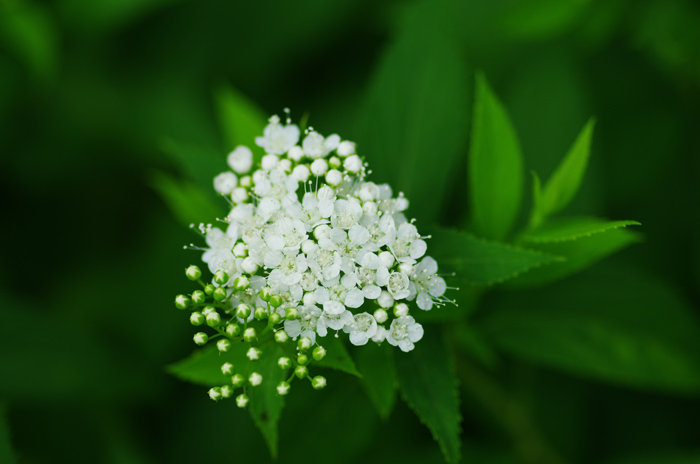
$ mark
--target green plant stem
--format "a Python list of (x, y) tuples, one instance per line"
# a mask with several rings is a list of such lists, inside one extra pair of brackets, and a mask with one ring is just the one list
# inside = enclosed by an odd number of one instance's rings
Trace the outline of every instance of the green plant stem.
[(464, 356), (458, 356), (456, 361), (457, 372), (463, 389), (486, 409), (511, 439), (515, 448), (515, 452), (521, 461), (528, 464), (571, 464), (555, 450), (548, 441), (525, 406), (512, 396), (495, 380)]

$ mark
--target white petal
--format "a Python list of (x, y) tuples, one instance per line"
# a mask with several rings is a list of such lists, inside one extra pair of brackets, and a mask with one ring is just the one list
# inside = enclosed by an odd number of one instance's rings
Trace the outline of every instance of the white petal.
[(377, 286), (373, 285), (367, 285), (363, 287), (362, 291), (366, 299), (374, 299), (378, 298), (381, 293), (381, 288)]
[(412, 258), (417, 259), (423, 256), (427, 249), (427, 245), (425, 241), (421, 240), (414, 240), (411, 244), (409, 249), (409, 253)]
[(350, 341), (353, 345), (360, 346), (364, 345), (368, 342), (369, 338), (365, 332), (352, 332), (349, 337)]
[(433, 302), (429, 295), (425, 292), (421, 292), (420, 294), (419, 292), (417, 297), (416, 302), (419, 308), (425, 310), (429, 310), (433, 307)]
[(346, 311), (345, 306), (341, 303), (337, 301), (326, 301), (323, 303), (324, 311), (332, 315), (339, 315)]
[(368, 230), (364, 227), (356, 224), (349, 229), (348, 236), (351, 242), (357, 245), (362, 245), (368, 241), (370, 237)]
[(353, 289), (348, 292), (345, 299), (345, 305), (351, 308), (359, 308), (364, 302), (364, 295), (361, 290), (357, 289)]

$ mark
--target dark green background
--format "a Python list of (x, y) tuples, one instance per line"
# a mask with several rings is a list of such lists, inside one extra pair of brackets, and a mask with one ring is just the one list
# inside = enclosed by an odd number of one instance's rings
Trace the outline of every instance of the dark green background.
[[(592, 300), (585, 280), (630, 281), (628, 288), (659, 282), (698, 315), (700, 272), (699, 219), (700, 6), (689, 0), (516, 0), (445, 2), (300, 1), (66, 0), (49, 2), (6, 0), (0, 4), (0, 200), (3, 211), (0, 232), (0, 395), (4, 424), (0, 426), (0, 457), (27, 463), (265, 462), (270, 456), (252, 420), (230, 402), (209, 402), (202, 387), (189, 385), (165, 374), (164, 366), (192, 353), (192, 328), (172, 304), (174, 294), (191, 290), (181, 271), (200, 256), (181, 247), (199, 238), (178, 223), (151, 186), (154, 171), (187, 176), (165, 147), (172, 143), (220, 156), (221, 170), (228, 150), (217, 117), (215, 92), (229, 84), (272, 115), (289, 106), (295, 119), (308, 112), (313, 128), (354, 140), (376, 168), (375, 180), (397, 182), (392, 166), (409, 162), (422, 183), (409, 194), (412, 214), (421, 222), (465, 227), (467, 219), (466, 163), (474, 70), (482, 69), (511, 115), (523, 149), (527, 167), (547, 178), (591, 115), (597, 118), (591, 162), (581, 190), (567, 212), (641, 221), (645, 240), (555, 287), (573, 301)], [(572, 463), (700, 463), (699, 392), (680, 394), (610, 385), (504, 356), (496, 377), (527, 407), (543, 435)], [(296, 388), (288, 398), (281, 423), (280, 462), (441, 462), (440, 450), (410, 410), (399, 403), (388, 421), (381, 420), (355, 378), (328, 371), (329, 387), (321, 393)], [(430, 138), (414, 160), (403, 156), (412, 146), (365, 147), (383, 136), (372, 129), (372, 113), (395, 110), (416, 95), (428, 102), (456, 100), (464, 103), (455, 119), (421, 111), (397, 122), (463, 150), (458, 166), (431, 165)], [(511, 442), (476, 398), (463, 392), (463, 463), (518, 462)], [(412, 74), (411, 59), (438, 57), (462, 69), (464, 82), (443, 81), (456, 73), (431, 72), (420, 87), (389, 82), (396, 94), (375, 95), (394, 43), (403, 45), (393, 66)], [(537, 310), (539, 296), (495, 291), (476, 311), (476, 317), (510, 298)], [(662, 299), (636, 302), (639, 313), (669, 304)], [(449, 29), (450, 50), (431, 32)], [(430, 195), (437, 183), (449, 186), (447, 196)], [(615, 297), (619, 289), (612, 283), (601, 299)]]

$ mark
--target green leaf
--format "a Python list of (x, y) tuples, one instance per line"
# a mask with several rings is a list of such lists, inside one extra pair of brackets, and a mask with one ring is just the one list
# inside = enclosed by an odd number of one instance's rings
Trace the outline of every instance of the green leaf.
[(377, 72), (371, 82), (357, 138), (359, 153), (366, 155), (376, 182), (388, 182), (395, 191), (402, 191), (410, 201), (412, 215), (426, 221), (434, 222), (442, 211), (435, 206), (443, 203), (451, 183), (451, 172), (455, 172), (466, 145), (469, 116), (469, 74), (462, 53), (451, 32), (457, 27), (451, 2), (436, 1), (415, 3), (405, 9), (396, 39), (384, 53)]
[(510, 8), (501, 15), (501, 23), (503, 31), (508, 35), (520, 39), (543, 39), (563, 33), (572, 27), (591, 4), (585, 0), (530, 0), (526, 2), (511, 2)]
[(156, 190), (180, 223), (186, 227), (193, 223), (212, 223), (217, 218), (225, 216), (223, 208), (213, 201), (211, 197), (202, 191), (200, 187), (190, 181), (182, 180), (177, 180), (165, 173), (154, 171), (150, 178), (150, 185)]
[(167, 138), (162, 144), (161, 148), (165, 154), (169, 156), (178, 166), (183, 175), (198, 185), (202, 191), (210, 194), (214, 199), (213, 178), (220, 173), (228, 169), (225, 157), (221, 152), (213, 148), (196, 145), (178, 143)]
[(389, 416), (395, 404), (396, 398), (396, 375), (393, 360), (393, 348), (387, 344), (378, 345), (371, 343), (356, 350), (356, 360), (358, 370), (362, 377), (361, 382), (369, 398), (375, 407), (381, 418), (386, 420)]
[(16, 458), (11, 443), (11, 436), (7, 420), (7, 408), (4, 403), (0, 403), (0, 462), (11, 464), (16, 462)]
[(609, 221), (602, 219), (590, 217), (568, 217), (566, 218), (559, 218), (547, 221), (544, 225), (532, 231), (527, 232), (520, 237), (518, 241), (537, 243), (554, 243), (574, 240), (613, 229), (622, 228), (631, 225), (642, 225), (635, 221)]
[(262, 110), (251, 100), (230, 86), (222, 86), (215, 91), (215, 100), (217, 105), (220, 127), (224, 135), (226, 149), (230, 151), (239, 145), (244, 145), (251, 149), (254, 155), (254, 166), (264, 155), (264, 150), (255, 144), (255, 138), (263, 135), (263, 131), (267, 123), (267, 118)]
[(314, 361), (313, 364), (322, 367), (330, 368), (345, 372), (358, 377), (361, 377), (353, 361), (341, 340), (333, 335), (330, 335), (321, 339), (317, 339), (317, 343), (325, 348), (328, 354), (320, 361)]
[(656, 278), (631, 269), (608, 266), (602, 266), (584, 274), (576, 279), (570, 279), (544, 289), (494, 295), (484, 312), (485, 316), (477, 324), (483, 334), (500, 349), (520, 358), (585, 376), (634, 387), (685, 392), (700, 392), (700, 329), (692, 308), (667, 284)]
[(573, 241), (553, 243), (530, 244), (529, 246), (535, 248), (541, 252), (564, 257), (563, 261), (553, 263), (546, 267), (536, 269), (526, 275), (520, 276), (507, 284), (514, 287), (534, 286), (549, 283), (580, 271), (594, 264), (607, 256), (628, 246), (640, 240), (640, 235), (624, 229), (609, 229), (609, 230)]
[(540, 192), (538, 192), (539, 182), (535, 183), (535, 207), (532, 212), (531, 221), (531, 226), (536, 227), (549, 216), (563, 209), (571, 200), (577, 192), (586, 169), (590, 152), (590, 147), (595, 121), (592, 117), (584, 127), (567, 154)]
[(286, 354), (279, 344), (270, 344), (261, 347), (263, 355), (256, 365), (250, 365), (251, 371), (258, 372), (263, 378), (262, 384), (250, 390), (250, 397), (249, 410), (254, 422), (261, 431), (267, 443), (273, 458), (277, 458), (278, 450), (278, 426), (284, 404), (284, 397), (279, 395), (276, 388), (279, 383), (287, 378), (287, 372), (279, 368), (277, 360)]
[(491, 89), (485, 77), (480, 72), (476, 77), (476, 96), (472, 134), (472, 142), (469, 157), (469, 183), (471, 199), (473, 224), (478, 235), (497, 240), (503, 239), (510, 231), (518, 215), (522, 195), (523, 181), (522, 155), (515, 131), (503, 106)]
[(432, 238), (429, 245), (430, 255), (435, 258), (441, 267), (441, 272), (454, 272), (457, 279), (476, 285), (487, 285), (502, 282), (530, 270), (544, 265), (553, 263), (559, 259), (556, 255), (509, 245), (482, 240), (458, 231), (446, 229), (434, 229), (431, 234)]
[(651, 453), (647, 452), (643, 453), (638, 452), (632, 456), (627, 456), (623, 458), (614, 459), (610, 461), (606, 461), (606, 464), (697, 464), (700, 460), (700, 453), (687, 453), (670, 451), (666, 453)]
[[(196, 351), (191, 355), (179, 361), (166, 366), (166, 370), (171, 374), (185, 381), (210, 387), (219, 386), (230, 383), (230, 377), (224, 375), (221, 371), (221, 365), (227, 362), (233, 364), (237, 373), (244, 372), (249, 363), (249, 361), (245, 354), (249, 348), (249, 344), (233, 342), (228, 352), (219, 352), (214, 342)], [(263, 357), (265, 353), (263, 350)]]
[(433, 326), (425, 332), (424, 336), (410, 353), (396, 352), (395, 362), (399, 387), (405, 400), (431, 432), (438, 443), (447, 462), (459, 462), (461, 445), (460, 434), (461, 413), (460, 412), (456, 378), (454, 373), (450, 355), (443, 342), (437, 327)]

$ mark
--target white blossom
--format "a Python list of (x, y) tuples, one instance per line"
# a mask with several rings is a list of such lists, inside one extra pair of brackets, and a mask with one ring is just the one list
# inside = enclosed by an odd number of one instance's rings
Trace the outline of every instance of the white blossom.
[(277, 116), (273, 116), (269, 119), (269, 123), (264, 130), (264, 137), (256, 137), (255, 142), (258, 146), (262, 147), (267, 153), (280, 155), (285, 153), (293, 147), (298, 142), (300, 134), (299, 128), (295, 124), (281, 125)]
[(253, 155), (250, 149), (245, 146), (238, 146), (227, 156), (227, 163), (234, 172), (241, 174), (249, 172), (252, 166), (253, 159)]
[(386, 334), (386, 339), (391, 345), (399, 347), (402, 351), (406, 352), (411, 351), (414, 347), (414, 343), (420, 340), (423, 335), (423, 328), (420, 324), (416, 323), (413, 317), (409, 316), (403, 316), (393, 320), (391, 325)]
[(365, 345), (368, 341), (371, 338), (376, 334), (378, 325), (374, 317), (367, 312), (355, 315), (352, 323), (345, 326), (344, 331), (349, 333), (350, 342), (354, 345), (358, 346)]

